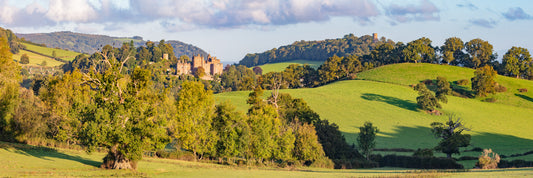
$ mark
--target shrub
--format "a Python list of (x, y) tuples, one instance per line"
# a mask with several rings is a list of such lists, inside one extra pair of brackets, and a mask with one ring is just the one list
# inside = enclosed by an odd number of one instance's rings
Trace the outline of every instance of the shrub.
[(476, 163), (476, 167), (483, 169), (494, 169), (498, 167), (498, 163), (500, 162), (500, 156), (496, 153), (492, 152), (492, 150), (490, 149), (484, 149), (481, 156), (478, 158), (478, 162)]
[(495, 98), (487, 98), (482, 101), (493, 103), (497, 101), (497, 99)]
[(521, 88), (517, 90), (522, 93), (524, 92), (528, 92), (528, 89), (526, 88)]
[(528, 167), (533, 167), (533, 161), (517, 160), (508, 161), (504, 160), (501, 160), (499, 164), (498, 163), (498, 168), (511, 168)]
[(461, 79), (463, 80), (456, 81), (457, 85), (466, 86), (470, 85), (469, 84), (469, 80), (465, 79)]
[(433, 85), (433, 81), (429, 79), (427, 79), (423, 81), (424, 84), (428, 86), (431, 85)]
[(506, 92), (507, 90), (507, 88), (501, 85), (496, 85), (495, 87), (495, 91), (498, 92)]
[(413, 154), (413, 156), (418, 157), (432, 157), (434, 156), (433, 151), (432, 149), (426, 148), (424, 149), (417, 149)]

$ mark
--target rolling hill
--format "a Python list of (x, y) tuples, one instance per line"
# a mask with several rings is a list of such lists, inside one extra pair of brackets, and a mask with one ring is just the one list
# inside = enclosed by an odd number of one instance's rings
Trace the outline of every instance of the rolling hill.
[(307, 64), (316, 69), (322, 64), (324, 63), (320, 61), (299, 60), (293, 60), (295, 61), (291, 61), (276, 63), (272, 63), (260, 65), (257, 67), (261, 67), (262, 71), (263, 69), (263, 74), (265, 74), (269, 72), (280, 72), (290, 65), (295, 64), (297, 64), (302, 65)]
[[(473, 70), (451, 66), (428, 64), (395, 64), (381, 67), (358, 74), (359, 80), (349, 80), (337, 82), (316, 88), (296, 89), (289, 89), (281, 91), (303, 99), (324, 119), (337, 123), (349, 142), (356, 143), (358, 128), (366, 121), (372, 121), (380, 130), (377, 139), (376, 148), (405, 148), (409, 149), (426, 148), (432, 148), (437, 144), (437, 140), (432, 135), (430, 131), (430, 123), (447, 121), (447, 116), (436, 116), (427, 114), (417, 109), (416, 101), (417, 93), (407, 85), (414, 84), (426, 79), (435, 79), (437, 75), (447, 77), (449, 81), (468, 79), (473, 76)], [(442, 112), (446, 114), (453, 114), (464, 119), (465, 124), (473, 129), (467, 133), (472, 134), (471, 146), (466, 149), (471, 149), (475, 147), (486, 148), (492, 148), (496, 153), (508, 155), (533, 151), (533, 132), (530, 131), (530, 127), (533, 123), (533, 100), (530, 99), (532, 93), (524, 93), (517, 96), (516, 88), (533, 88), (533, 81), (522, 80), (513, 78), (498, 76), (497, 82), (509, 88), (507, 92), (494, 95), (498, 100), (494, 103), (484, 102), (479, 99), (472, 99), (450, 96), (447, 104), (443, 104)], [(229, 100), (243, 112), (247, 109), (246, 101), (249, 91), (216, 94), (217, 102)], [(459, 156), (478, 156), (480, 152), (464, 152)], [(465, 167), (471, 167), (473, 163), (467, 162)], [(532, 160), (532, 156), (522, 158)], [(441, 152), (438, 156), (444, 156)]]
[[(140, 46), (146, 43), (142, 38), (137, 36), (133, 37), (114, 37), (103, 35), (98, 35), (78, 33), (65, 31), (63, 32), (44, 33), (24, 34), (15, 34), (20, 38), (24, 38), (25, 40), (40, 44), (44, 44), (49, 47), (66, 49), (83, 53), (91, 54), (95, 52), (101, 47), (109, 44), (119, 48), (124, 42), (134, 41), (135, 46)], [(201, 54), (207, 57), (207, 53), (203, 50), (193, 45), (174, 40), (168, 40), (164, 42), (171, 44), (174, 48), (174, 52), (177, 57), (184, 55), (192, 56), (196, 54)]]

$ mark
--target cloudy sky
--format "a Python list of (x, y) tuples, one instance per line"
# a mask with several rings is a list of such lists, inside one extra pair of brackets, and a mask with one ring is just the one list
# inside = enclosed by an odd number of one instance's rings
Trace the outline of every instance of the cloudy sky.
[(404, 1), (394, 0), (47, 0), (0, 0), (0, 26), (11, 29), (18, 33), (27, 33), (67, 31), (125, 37), (141, 36), (148, 40), (178, 40), (195, 45), (226, 61), (238, 61), (248, 53), (260, 52), (301, 40), (317, 40), (339, 38), (350, 33), (360, 36), (375, 33), (396, 41), (408, 42), (423, 37), (428, 37), (433, 41), (433, 45), (441, 45), (447, 37), (460, 37), (465, 42), (475, 38), (480, 38), (490, 42), (500, 57), (512, 46), (521, 46), (533, 51), (533, 0), (495, 1), (484, 0), (472, 1), (463, 0), (453, 1), (408, 0)]

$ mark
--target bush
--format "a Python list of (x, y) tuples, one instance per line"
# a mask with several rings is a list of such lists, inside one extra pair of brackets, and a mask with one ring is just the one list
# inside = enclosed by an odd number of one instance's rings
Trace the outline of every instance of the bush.
[(478, 159), (478, 163), (477, 161), (476, 166), (477, 168), (486, 169), (493, 169), (498, 168), (498, 164), (500, 161), (500, 156), (496, 153), (492, 152), (492, 150), (490, 149), (484, 149), (481, 156)]
[(508, 161), (504, 160), (501, 160), (499, 164), (498, 163), (498, 168), (511, 168), (528, 167), (533, 167), (533, 161), (517, 160)]
[(522, 93), (524, 92), (528, 92), (528, 89), (526, 88), (521, 88), (517, 90)]
[(413, 154), (413, 156), (418, 157), (432, 157), (434, 156), (433, 151), (433, 149), (430, 149), (427, 148), (423, 149), (417, 149)]
[(506, 92), (507, 90), (507, 88), (501, 85), (496, 85), (495, 87), (495, 91), (498, 92), (502, 93), (500, 92)]
[(463, 86), (468, 86), (469, 84), (469, 80), (465, 79), (463, 79), (455, 82), (457, 83), (455, 84)]
[(363, 159), (334, 159), (333, 161), (335, 164), (335, 169), (346, 169), (365, 168), (372, 168), (379, 167), (379, 165), (377, 162), (365, 160)]
[(424, 84), (428, 86), (433, 85), (433, 81), (429, 79), (427, 79), (423, 81)]
[(497, 99), (495, 98), (487, 98), (482, 101), (493, 103), (497, 101)]

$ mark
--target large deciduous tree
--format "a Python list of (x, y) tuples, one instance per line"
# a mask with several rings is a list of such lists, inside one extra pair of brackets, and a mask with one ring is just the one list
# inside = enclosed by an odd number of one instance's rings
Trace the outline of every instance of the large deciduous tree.
[(465, 46), (466, 50), (469, 55), (469, 60), (465, 61), (464, 65), (468, 67), (477, 68), (486, 65), (490, 64), (496, 58), (493, 54), (493, 46), (487, 41), (477, 38), (478, 39), (473, 39), (465, 44)]
[(441, 139), (441, 140), (435, 150), (439, 150), (446, 154), (448, 158), (451, 158), (452, 154), (459, 154), (459, 147), (465, 147), (470, 144), (471, 136), (468, 134), (463, 134), (462, 131), (469, 131), (470, 129), (464, 126), (460, 117), (454, 120), (454, 116), (449, 116), (449, 119), (446, 123), (434, 122), (431, 125), (432, 129), (432, 133), (433, 133), (435, 137)]
[(438, 100), (444, 103), (448, 103), (446, 102), (448, 101), (446, 95), (448, 95), (452, 93), (452, 89), (450, 88), (450, 84), (446, 79), (445, 77), (438, 76), (437, 79), (437, 90), (435, 95)]
[(103, 52), (96, 52), (101, 58), (96, 59), (97, 69), (93, 67), (90, 74), (85, 74), (85, 84), (90, 85), (95, 92), (92, 98), (94, 104), (89, 105), (81, 115), (81, 126), (79, 135), (81, 143), (87, 147), (87, 151), (92, 151), (99, 147), (103, 147), (107, 148), (108, 152), (101, 167), (112, 169), (136, 169), (136, 161), (140, 160), (144, 151), (149, 150), (161, 149), (168, 141), (168, 137), (165, 128), (168, 117), (165, 111), (161, 111), (160, 108), (167, 108), (162, 106), (167, 96), (162, 96), (150, 91), (151, 84), (150, 77), (150, 71), (144, 69), (136, 68), (131, 77), (124, 76), (122, 70), (125, 64), (130, 57), (125, 58), (120, 61), (116, 59), (112, 51), (112, 47), (104, 47)]
[(490, 93), (492, 94), (496, 92), (495, 91), (496, 83), (494, 79), (497, 74), (497, 73), (493, 68), (492, 66), (487, 65), (485, 66), (477, 69), (474, 73), (475, 75), (471, 80), (472, 89), (476, 95), (477, 96), (485, 96)]
[(513, 46), (512, 48), (508, 50), (506, 54), (503, 56), (502, 63), (504, 67), (506, 74), (510, 76), (514, 75), (518, 78), (522, 76), (527, 76), (528, 74), (528, 70), (530, 70), (532, 66), (532, 61), (531, 56), (528, 50), (524, 48), (520, 47), (517, 47)]
[(14, 62), (12, 58), (12, 54), (10, 51), (10, 47), (7, 40), (7, 37), (0, 34), (0, 139), (10, 141), (14, 139), (12, 135), (11, 120), (12, 120), (15, 109), (19, 102), (19, 83), (21, 80), (20, 73), (20, 69), (18, 65)]
[(408, 62), (412, 62), (411, 61), (416, 63), (421, 62), (425, 62), (429, 63), (436, 62), (435, 57), (435, 51), (431, 44), (432, 41), (427, 38), (423, 37), (421, 38), (408, 43), (406, 48), (403, 49), (403, 53), (405, 57)]
[(442, 63), (447, 64), (453, 63), (457, 63), (457, 61), (462, 61), (464, 55), (463, 51), (464, 47), (464, 43), (463, 42), (460, 38), (456, 37), (453, 37), (446, 39), (444, 44), (441, 48), (442, 56), (443, 54), (443, 59)]
[(212, 127), (212, 122), (215, 112), (215, 105), (212, 91), (206, 90), (204, 89), (204, 85), (200, 82), (186, 82), (182, 84), (182, 88), (178, 95), (177, 106), (177, 116), (172, 125), (174, 135), (182, 149), (191, 150), (195, 156), (200, 156), (201, 158), (204, 154), (213, 155), (215, 152), (215, 146), (217, 142), (216, 132)]
[(416, 98), (418, 107), (424, 110), (433, 112), (436, 108), (441, 108), (441, 106), (438, 102), (438, 100), (431, 92), (426, 86), (424, 83), (418, 83), (414, 88), (419, 94), (420, 95)]

